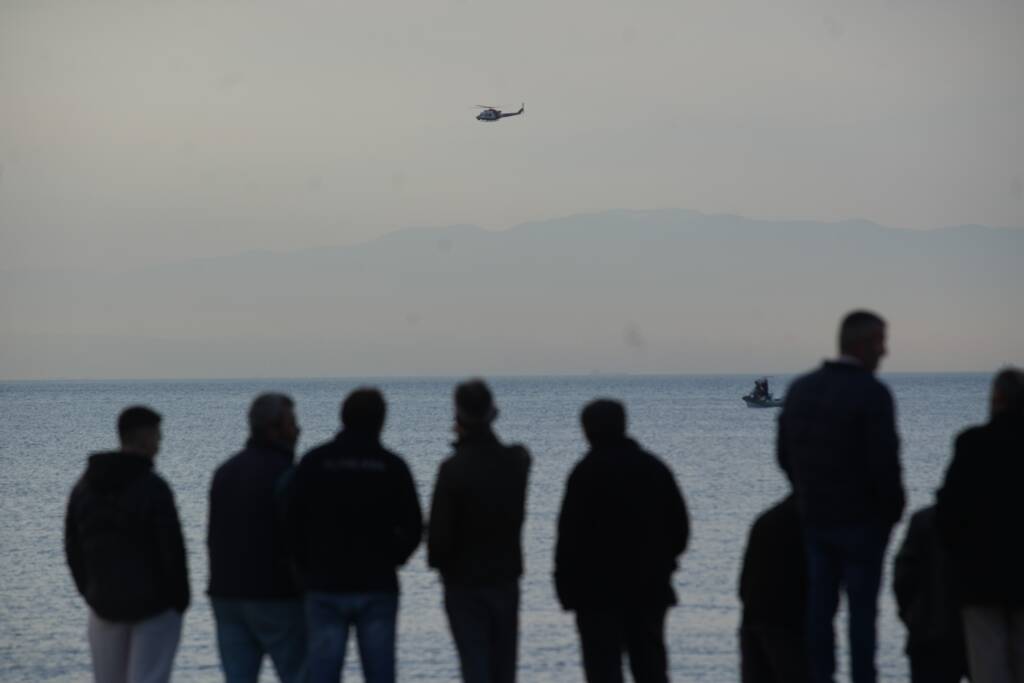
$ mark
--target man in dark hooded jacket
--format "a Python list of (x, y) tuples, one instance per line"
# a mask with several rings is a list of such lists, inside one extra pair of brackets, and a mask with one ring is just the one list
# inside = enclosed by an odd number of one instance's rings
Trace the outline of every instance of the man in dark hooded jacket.
[(519, 599), (519, 580), (523, 570), (521, 539), (530, 457), (523, 446), (501, 444), (491, 427), (497, 413), (490, 390), (482, 380), (470, 380), (457, 386), (454, 397), (456, 442), (454, 454), (441, 463), (436, 482), (429, 525), (428, 563), (440, 571), (444, 585), (446, 613), (460, 659), (462, 678), (465, 683), (512, 683), (516, 675)]
[(568, 480), (559, 518), (555, 563), (555, 585), (563, 609), (575, 611), (587, 682), (622, 682), (622, 653), (627, 652), (631, 670), (636, 683), (661, 683), (668, 680), (664, 628), (667, 609), (677, 601), (670, 578), (689, 539), (689, 520), (683, 496), (669, 467), (626, 436), (626, 415), (621, 402), (599, 399), (586, 406), (581, 415), (583, 429), (592, 449), (575, 466)]
[(182, 616), (189, 604), (190, 593), (184, 543), (173, 495), (167, 483), (153, 471), (153, 461), (161, 444), (160, 416), (149, 408), (137, 406), (126, 409), (119, 417), (118, 428), (121, 450), (94, 454), (89, 459), (87, 469), (73, 489), (67, 509), (65, 532), (65, 552), (76, 586), (90, 608), (88, 633), (96, 681), (157, 682), (169, 680), (181, 632)]

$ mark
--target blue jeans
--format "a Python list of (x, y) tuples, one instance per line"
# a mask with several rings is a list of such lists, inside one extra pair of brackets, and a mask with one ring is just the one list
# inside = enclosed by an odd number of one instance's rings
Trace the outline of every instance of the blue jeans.
[(808, 594), (807, 643), (810, 661), (812, 683), (832, 683), (835, 670), (835, 648), (834, 619), (838, 607), (840, 586), (845, 587), (849, 617), (848, 632), (850, 649), (851, 677), (854, 683), (875, 683), (877, 676), (875, 664), (877, 604), (885, 551), (891, 530), (891, 526), (878, 524), (857, 524), (823, 528), (805, 527), (808, 575)]
[(398, 595), (394, 593), (332, 593), (308, 592), (305, 598), (306, 619), (309, 632), (309, 651), (308, 662), (310, 683), (337, 683), (342, 675), (350, 625), (355, 627), (365, 683), (394, 683), (396, 676), (395, 656)]
[(501, 585), (478, 587), (445, 586), (444, 601), (450, 627), (459, 657), (463, 683), (515, 683), (518, 637), (518, 618), (520, 594), (518, 580)]
[(305, 680), (306, 636), (301, 600), (250, 600), (211, 598), (216, 625), (218, 649), (226, 683), (257, 683), (264, 654), (269, 654), (281, 683), (300, 683)]

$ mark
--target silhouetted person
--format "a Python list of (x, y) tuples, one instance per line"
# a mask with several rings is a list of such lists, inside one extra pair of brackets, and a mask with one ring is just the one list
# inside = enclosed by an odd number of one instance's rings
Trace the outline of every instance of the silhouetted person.
[(90, 608), (88, 634), (95, 679), (99, 683), (157, 683), (169, 680), (181, 634), (182, 616), (191, 601), (184, 543), (173, 494), (166, 482), (152, 470), (161, 439), (160, 415), (147, 407), (135, 406), (124, 410), (117, 421), (121, 450), (90, 455), (86, 469), (71, 493), (66, 519), (65, 550), (76, 586)]
[(291, 571), (283, 514), (285, 488), (293, 471), (294, 450), (299, 434), (293, 401), (283, 394), (269, 393), (256, 397), (249, 411), (250, 436), (244, 449), (217, 468), (210, 489), (208, 538), (210, 576), (208, 589), (214, 613), (221, 665), (228, 683), (256, 683), (265, 653), (270, 656), (281, 682), (290, 683), (303, 680), (306, 645), (304, 617), (300, 593)]
[(1024, 476), (1024, 374), (1020, 369), (1010, 368), (999, 372), (993, 383), (991, 397), (991, 419), (986, 425), (969, 428), (956, 438), (953, 459), (937, 497), (937, 513), (940, 532), (949, 547), (961, 602), (971, 678), (978, 683), (1024, 682)]
[(685, 503), (671, 470), (655, 456), (647, 452), (626, 435), (626, 416), (622, 403), (601, 398), (584, 407), (581, 417), (583, 430), (592, 449), (577, 463), (569, 476), (559, 518), (555, 562), (555, 585), (562, 607), (575, 612), (586, 676), (588, 683), (622, 682), (622, 654), (628, 653), (630, 668), (637, 683), (668, 681), (664, 628), (667, 609), (677, 601), (670, 578), (688, 541), (689, 523)]
[(948, 552), (939, 535), (935, 519), (935, 506), (928, 506), (916, 512), (911, 518), (905, 538), (895, 558), (893, 584), (899, 611), (899, 616), (907, 628), (906, 652), (910, 658), (911, 683), (959, 683), (968, 670), (959, 605), (955, 593)]
[(399, 587), (396, 568), (405, 563), (419, 543), (423, 532), (421, 510), (411, 473), (402, 458), (381, 446), (380, 437), (385, 418), (385, 402), (379, 390), (363, 388), (352, 392), (344, 401), (341, 412), (342, 429), (335, 438), (311, 450), (301, 459), (289, 491), (288, 523), (295, 564), (304, 593), (309, 643), (307, 666), (312, 683), (337, 682), (343, 668), (349, 629), (354, 627), (366, 683), (392, 683), (396, 678), (395, 651)]
[(845, 590), (848, 605), (851, 676), (856, 683), (874, 683), (877, 677), (875, 666), (877, 604), (885, 550), (894, 524), (899, 520), (905, 505), (893, 400), (888, 389), (873, 376), (885, 349), (885, 322), (873, 312), (855, 311), (844, 317), (839, 330), (839, 358), (796, 380), (790, 387), (778, 424), (778, 460), (793, 482), (804, 529), (809, 579), (807, 638), (813, 683), (832, 682), (835, 669), (834, 622), (841, 585)]
[(428, 563), (440, 571), (444, 585), (445, 607), (459, 657), (463, 681), (467, 683), (510, 683), (515, 680), (518, 636), (519, 582), (523, 569), (521, 540), (530, 457), (526, 449), (518, 445), (506, 446), (499, 441), (490, 427), (497, 415), (490, 390), (482, 381), (473, 380), (457, 385), (454, 396), (456, 442), (453, 454), (440, 465), (432, 501), (428, 538)]
[(740, 635), (741, 661), (741, 679), (743, 683), (803, 683), (810, 680), (805, 635), (807, 579), (803, 534), (795, 496), (791, 494), (759, 516), (751, 528), (741, 571), (739, 594), (743, 607)]

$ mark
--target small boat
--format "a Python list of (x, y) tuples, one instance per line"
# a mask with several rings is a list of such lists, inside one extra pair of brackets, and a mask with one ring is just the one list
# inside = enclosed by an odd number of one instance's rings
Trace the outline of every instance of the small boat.
[(770, 392), (767, 378), (762, 378), (755, 381), (753, 390), (748, 394), (741, 397), (748, 407), (757, 408), (764, 408), (781, 407), (784, 403), (784, 399), (774, 397)]

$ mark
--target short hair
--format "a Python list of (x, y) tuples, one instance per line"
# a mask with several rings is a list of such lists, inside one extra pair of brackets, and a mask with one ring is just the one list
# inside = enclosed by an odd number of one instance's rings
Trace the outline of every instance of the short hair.
[(360, 387), (350, 393), (343, 402), (341, 409), (341, 421), (344, 427), (354, 431), (375, 434), (379, 434), (383, 428), (386, 412), (386, 404), (382, 394), (378, 389), (371, 387)]
[(626, 412), (623, 404), (616, 400), (603, 398), (594, 400), (586, 405), (581, 412), (581, 424), (588, 441), (592, 444), (597, 444), (617, 440), (623, 438), (626, 432)]
[(1018, 368), (1010, 366), (999, 371), (993, 379), (992, 388), (993, 395), (999, 395), (1003, 408), (1003, 412), (1020, 415), (1024, 412), (1024, 371)]
[(117, 423), (118, 437), (123, 441), (130, 439), (140, 430), (158, 428), (163, 417), (148, 406), (136, 405), (124, 409), (120, 414)]
[(458, 384), (454, 391), (455, 416), (457, 422), (465, 426), (477, 426), (489, 424), (494, 420), (497, 414), (492, 393), (487, 385), (482, 379), (474, 378)]
[(865, 310), (856, 310), (847, 314), (841, 322), (838, 337), (838, 343), (840, 351), (850, 350), (869, 337), (876, 329), (886, 327), (886, 321), (876, 313)]
[(259, 395), (253, 400), (248, 413), (248, 419), (251, 433), (255, 435), (264, 433), (281, 423), (286, 413), (294, 408), (294, 401), (288, 396), (282, 393), (268, 392)]

